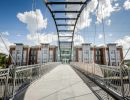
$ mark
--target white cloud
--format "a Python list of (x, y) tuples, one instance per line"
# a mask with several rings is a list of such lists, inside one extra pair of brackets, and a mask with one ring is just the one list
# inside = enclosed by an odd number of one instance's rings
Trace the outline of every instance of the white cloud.
[(23, 36), (20, 34), (16, 34), (17, 37)]
[(75, 34), (74, 37), (74, 45), (80, 45), (85, 42), (84, 38), (79, 34)]
[(119, 3), (115, 3), (115, 7), (119, 7)]
[(113, 12), (121, 10), (120, 9), (117, 5), (117, 3), (114, 7), (112, 4), (113, 3), (116, 1), (106, 0), (99, 0), (99, 4), (98, 8), (96, 12), (97, 17), (97, 21), (102, 22), (102, 19), (109, 18)]
[(125, 1), (123, 6), (125, 10), (129, 10), (130, 8), (130, 0), (127, 0)]
[[(97, 22), (100, 23), (102, 19), (102, 18), (107, 19), (111, 16), (112, 13), (119, 10), (119, 5), (118, 3), (112, 4), (115, 2), (117, 2), (117, 0), (96, 0), (91, 0), (88, 4), (87, 6), (81, 14), (81, 15), (77, 23), (76, 30), (80, 30), (86, 28), (84, 27), (89, 27), (91, 24), (92, 20), (91, 16), (92, 14), (97, 16)], [(48, 42), (50, 43), (54, 41), (57, 41), (57, 34), (51, 33), (45, 35), (45, 33), (38, 33), (38, 30), (40, 30), (47, 27), (47, 19), (43, 17), (40, 10), (38, 9), (35, 11), (31, 11), (17, 14), (17, 18), (22, 22), (26, 24), (27, 24), (27, 29), (29, 30), (30, 34), (27, 35), (27, 39), (31, 41), (35, 40), (34, 41), (36, 44), (38, 41), (38, 35), (39, 37), (39, 42)], [(67, 10), (71, 11), (75, 10), (79, 11), (82, 5), (77, 6), (73, 5), (68, 5), (66, 9)], [(78, 16), (75, 14), (67, 14), (67, 16), (72, 18)], [(111, 20), (110, 19), (106, 21), (107, 25), (109, 25), (111, 24)], [(101, 34), (99, 34), (98, 38), (101, 39), (103, 38), (103, 35)], [(84, 41), (82, 37), (81, 36), (81, 40), (77, 43), (83, 42)], [(74, 22), (75, 21), (68, 21), (70, 24)], [(75, 0), (66, 0), (69, 1), (75, 2)], [(76, 0), (79, 1), (86, 1), (84, 0)], [(78, 40), (77, 39), (77, 37), (75, 36), (76, 39), (73, 40)], [(98, 5), (98, 1), (99, 1), (99, 7)], [(76, 42), (78, 41), (74, 41)]]
[[(104, 34), (102, 33), (97, 33), (97, 38), (99, 39), (103, 39), (104, 38)], [(105, 33), (105, 37), (112, 37), (114, 35), (110, 33)]]
[(98, 34), (98, 39), (102, 39), (103, 38), (103, 34)]
[[(40, 34), (42, 33), (39, 33), (35, 34), (29, 34), (28, 33), (27, 38), (29, 41), (33, 41), (31, 42), (37, 44), (42, 43), (48, 43), (56, 45), (58, 40), (57, 34), (51, 33), (46, 34), (44, 33)], [(74, 41), (75, 45), (77, 45), (85, 42), (84, 41), (84, 40), (82, 36), (75, 34)], [(70, 41), (69, 37), (68, 39), (65, 40), (66, 41)], [(68, 36), (68, 34), (64, 34), (67, 36)], [(62, 40), (64, 41), (64, 39)]]
[(111, 24), (111, 20), (109, 19), (107, 20), (106, 21), (106, 25), (110, 26)]
[(107, 35), (110, 37), (112, 37), (114, 35), (110, 33), (110, 34)]
[(92, 21), (92, 18), (90, 17), (93, 12), (95, 11), (98, 4), (98, 1), (96, 0), (91, 0), (88, 4), (87, 6), (81, 14), (80, 19), (78, 21), (77, 25), (78, 29), (84, 29), (85, 27), (89, 27)]
[(97, 47), (105, 46), (103, 47), (107, 46), (106, 45), (102, 43), (103, 44), (98, 44)]
[[(115, 43), (119, 43), (118, 44), (123, 46), (123, 51), (124, 55), (125, 55), (128, 49), (129, 47), (130, 49), (130, 36), (124, 36), (124, 37), (115, 41)], [(130, 50), (128, 54), (126, 57), (126, 59), (130, 59)]]
[(40, 10), (38, 9), (35, 11), (30, 11), (22, 13), (18, 13), (17, 16), (17, 17), (21, 22), (26, 24), (27, 25), (27, 29), (28, 29), (30, 33), (34, 34), (35, 33), (39, 30), (43, 30), (42, 29), (47, 27), (47, 19), (43, 17), (43, 16)]
[(4, 32), (1, 32), (1, 34), (5, 36), (9, 36), (10, 35), (8, 31)]
[(36, 44), (43, 43), (52, 43), (57, 42), (57, 38), (58, 39), (56, 34), (52, 33), (46, 34), (44, 33), (40, 34), (42, 33), (37, 33), (35, 34), (29, 34), (27, 35), (27, 39), (31, 41)]
[(8, 53), (9, 47), (9, 46), (13, 44), (14, 43), (12, 43), (7, 39), (3, 37), (3, 39), (8, 49), (8, 51), (2, 41), (1, 36), (0, 38), (0, 53), (3, 53), (8, 54), (9, 52)]
[[(77, 25), (77, 29), (84, 29), (85, 27), (89, 27), (91, 24), (92, 20), (91, 15), (95, 15), (97, 16), (97, 20), (99, 24), (100, 23), (102, 22), (102, 18), (105, 19), (110, 17), (112, 13), (120, 10), (119, 3), (118, 5), (117, 0), (91, 0), (86, 7), (83, 12), (82, 12), (80, 17), (81, 17), (78, 21)], [(73, 5), (68, 5), (66, 9), (67, 10), (80, 10), (81, 5), (77, 6)], [(75, 14), (67, 14), (68, 17), (74, 17), (77, 15)], [(65, 1), (70, 1), (75, 2), (75, 0), (67, 0)], [(109, 24), (112, 22), (109, 20), (107, 24)], [(67, 22), (70, 23), (74, 23), (71, 21)], [(77, 0), (80, 1), (86, 1), (84, 0)]]
[(80, 18), (79, 19), (77, 23), (77, 27), (76, 25), (77, 29), (84, 29), (85, 27), (89, 27), (91, 23), (92, 19), (91, 19), (88, 11), (83, 11), (83, 13), (82, 13)]
[[(76, 28), (79, 29), (84, 29), (85, 27), (89, 27), (92, 21), (91, 17), (90, 16), (91, 12), (92, 14), (96, 8), (98, 3), (97, 0), (91, 0), (91, 2), (89, 2), (87, 6), (81, 14), (79, 20), (78, 20)], [(77, 6), (73, 5), (68, 5), (66, 9), (67, 10), (75, 10), (79, 11), (82, 5), (75, 5)], [(76, 14), (67, 14), (67, 16), (73, 18), (71, 17), (75, 17), (78, 15)], [(66, 0), (69, 1), (75, 2), (75, 0)], [(73, 21), (68, 21), (68, 23), (73, 23)], [(80, 1), (86, 1), (84, 0), (77, 0)]]
[[(9, 41), (6, 37), (10, 35), (10, 33), (8, 31), (2, 32), (0, 33), (0, 53), (5, 53), (6, 54), (10, 53), (8, 51), (9, 50), (9, 46), (12, 45), (13, 43)], [(4, 40), (2, 41), (2, 40)], [(4, 43), (3, 42), (4, 41)], [(4, 44), (5, 43), (5, 45)], [(7, 47), (7, 49), (6, 48)], [(5, 46), (6, 45), (6, 46)], [(8, 49), (8, 50), (7, 50)]]
[[(57, 44), (58, 39), (57, 34), (52, 33), (54, 32), (50, 33), (46, 34), (47, 33), (43, 33), (37, 32), (40, 30), (47, 27), (47, 19), (43, 18), (43, 17), (40, 10), (36, 10), (35, 12), (33, 11), (26, 12), (22, 13), (18, 13), (17, 16), (18, 19), (23, 23), (27, 24), (27, 29), (29, 30), (30, 34), (27, 34), (27, 40), (31, 41), (32, 43), (32, 44), (47, 43), (53, 44)], [(74, 40), (76, 43), (74, 44), (82, 43), (84, 41), (83, 38), (78, 35), (75, 35)], [(71, 41), (70, 39), (66, 39), (68, 40), (64, 40), (67, 41)], [(77, 39), (77, 37), (80, 37), (80, 39)], [(70, 34), (65, 34), (68, 35)], [(19, 36), (18, 34), (17, 36)]]

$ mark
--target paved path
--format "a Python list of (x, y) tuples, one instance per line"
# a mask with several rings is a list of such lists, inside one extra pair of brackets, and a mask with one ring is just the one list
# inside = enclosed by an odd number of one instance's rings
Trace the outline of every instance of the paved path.
[(98, 100), (97, 98), (88, 87), (82, 80), (73, 70), (69, 65), (60, 65), (58, 66), (50, 72), (29, 86), (25, 94), (24, 99), (25, 100)]

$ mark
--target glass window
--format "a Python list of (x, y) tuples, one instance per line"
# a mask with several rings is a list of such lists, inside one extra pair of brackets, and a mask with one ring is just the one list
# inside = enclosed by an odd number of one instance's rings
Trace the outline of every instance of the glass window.
[(47, 54), (47, 50), (43, 50), (43, 54)]
[(20, 50), (17, 50), (17, 54), (20, 54)]
[(33, 50), (31, 50), (31, 55), (33, 55)]

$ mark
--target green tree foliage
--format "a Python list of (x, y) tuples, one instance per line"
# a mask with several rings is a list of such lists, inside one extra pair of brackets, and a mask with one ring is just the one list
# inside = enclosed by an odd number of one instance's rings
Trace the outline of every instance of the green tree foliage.
[(6, 54), (0, 53), (0, 67), (2, 68), (6, 68), (7, 66), (8, 58)]

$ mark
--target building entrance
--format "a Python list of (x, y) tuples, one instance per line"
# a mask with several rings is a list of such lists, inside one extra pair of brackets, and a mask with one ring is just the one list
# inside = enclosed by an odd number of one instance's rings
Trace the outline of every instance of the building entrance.
[(62, 59), (62, 63), (66, 64), (69, 63), (69, 59)]

